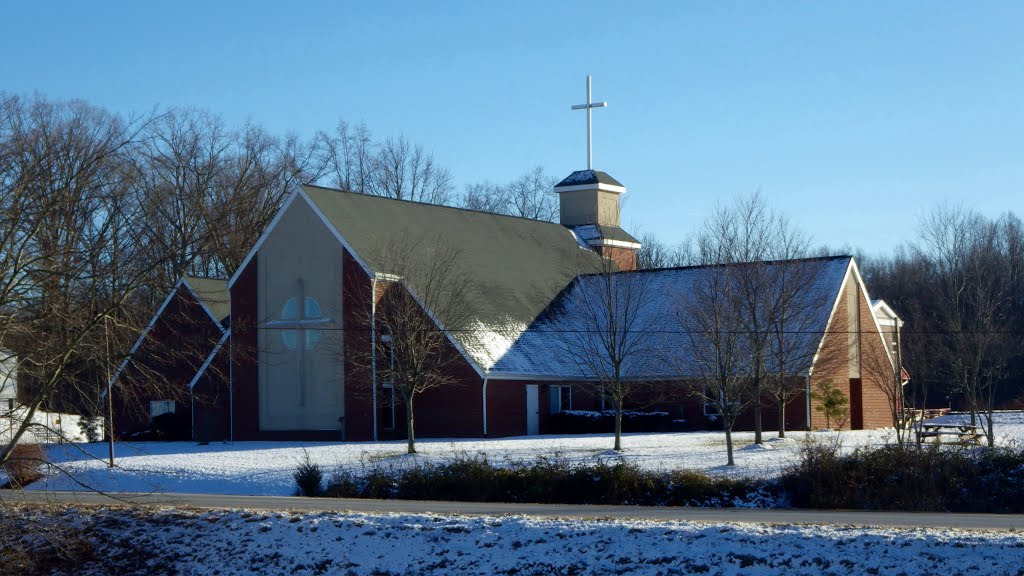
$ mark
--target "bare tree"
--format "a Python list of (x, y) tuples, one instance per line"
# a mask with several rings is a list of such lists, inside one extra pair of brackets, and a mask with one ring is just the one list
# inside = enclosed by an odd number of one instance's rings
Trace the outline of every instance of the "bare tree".
[(130, 312), (137, 294), (146, 289), (154, 267), (140, 237), (130, 234), (142, 227), (142, 210), (131, 193), (135, 175), (130, 154), (149, 118), (126, 120), (80, 102), (54, 103), (38, 98), (28, 101), (12, 96), (0, 97), (0, 203), (0, 256), (2, 275), (0, 294), (0, 345), (18, 352), (18, 370), (25, 415), (0, 453), (0, 465), (10, 457), (14, 447), (31, 426), (34, 413), (57, 400), (94, 396), (103, 368), (113, 360), (102, 345), (107, 325), (125, 328), (137, 316)]
[(924, 255), (929, 265), (930, 284), (937, 307), (945, 351), (943, 366), (947, 376), (964, 396), (974, 425), (980, 410), (985, 418), (985, 430), (989, 445), (995, 445), (992, 415), (996, 386), (1001, 380), (1012, 345), (1007, 324), (1011, 299), (1006, 275), (1000, 273), (1001, 259), (998, 225), (962, 208), (940, 208), (932, 212), (924, 222), (922, 229)]
[[(719, 205), (706, 223), (697, 240), (698, 257), (701, 264), (745, 265), (734, 267), (740, 297), (733, 302), (742, 309), (742, 331), (747, 341), (745, 348), (751, 356), (750, 390), (754, 419), (755, 443), (762, 443), (762, 407), (767, 375), (765, 367), (772, 347), (773, 328), (781, 327), (778, 316), (794, 316), (793, 306), (801, 301), (792, 295), (799, 294), (800, 286), (778, 287), (779, 279), (774, 277), (784, 269), (771, 265), (770, 261), (785, 261), (805, 256), (809, 246), (808, 238), (792, 226), (787, 218), (770, 207), (759, 192), (750, 196), (738, 198), (731, 206)], [(784, 345), (775, 349), (780, 353), (790, 349)], [(786, 382), (783, 378), (776, 383)]]
[(732, 433), (736, 419), (751, 402), (749, 368), (749, 341), (744, 336), (744, 328), (741, 281), (737, 277), (735, 267), (721, 266), (706, 268), (692, 284), (688, 293), (679, 295), (680, 306), (675, 313), (676, 323), (686, 336), (688, 347), (670, 352), (667, 359), (690, 394), (712, 409), (721, 420), (726, 439), (727, 465), (735, 466)]
[(332, 186), (343, 190), (360, 193), (369, 193), (371, 180), (374, 173), (375, 145), (368, 127), (364, 122), (354, 126), (344, 121), (339, 121), (333, 135), (322, 132), (316, 137), (319, 142), (318, 150), (322, 155), (321, 161)]
[(536, 166), (506, 185), (499, 185), (489, 182), (469, 184), (461, 201), (462, 206), (472, 209), (545, 221), (556, 221), (558, 217), (559, 205), (553, 189), (558, 179), (546, 174), (541, 166)]
[(467, 303), (473, 297), (472, 280), (459, 266), (460, 252), (440, 238), (402, 239), (385, 244), (379, 251), (377, 261), (388, 270), (387, 276), (394, 280), (383, 282), (378, 288), (379, 300), (372, 316), (364, 319), (368, 327), (375, 321), (377, 337), (367, 355), (354, 360), (363, 366), (371, 366), (376, 357), (377, 373), (381, 381), (390, 384), (405, 406), (409, 453), (415, 453), (415, 402), (420, 395), (432, 389), (457, 385), (458, 381), (449, 368), (462, 359), (449, 340), (451, 333), (467, 328), (470, 320)]
[(805, 381), (799, 374), (812, 363), (817, 341), (821, 338), (820, 325), (822, 313), (831, 294), (825, 294), (815, 289), (821, 278), (822, 260), (787, 260), (774, 263), (766, 269), (769, 280), (765, 296), (768, 308), (766, 327), (768, 334), (765, 355), (767, 360), (764, 393), (775, 401), (778, 417), (778, 438), (784, 438), (786, 430), (786, 407), (790, 401), (804, 391)]
[(904, 373), (902, 360), (901, 325), (897, 320), (893, 336), (896, 344), (890, 349), (890, 355), (866, 354), (862, 356), (861, 370), (868, 381), (874, 382), (876, 387), (882, 392), (886, 399), (892, 422), (895, 431), (897, 444), (902, 445), (908, 441), (910, 428), (914, 421), (912, 412), (907, 409), (907, 401), (904, 388), (907, 381), (904, 377)]
[(448, 170), (438, 165), (431, 154), (421, 146), (410, 143), (404, 136), (386, 139), (379, 147), (373, 163), (373, 170), (367, 192), (374, 195), (434, 204), (447, 204), (451, 201), (452, 177)]
[(481, 182), (467, 185), (465, 193), (461, 201), (462, 207), (474, 210), (493, 213), (505, 213), (506, 207), (506, 188), (490, 182)]
[(657, 238), (653, 233), (643, 233), (638, 236), (641, 246), (637, 253), (637, 268), (643, 270), (686, 266), (694, 263), (698, 260), (694, 255), (690, 239), (686, 240), (674, 246), (668, 245)]
[(655, 353), (655, 336), (657, 329), (652, 323), (657, 317), (651, 305), (652, 280), (650, 274), (643, 272), (617, 272), (611, 260), (604, 260), (602, 272), (579, 276), (569, 289), (566, 295), (555, 304), (554, 317), (572, 320), (546, 327), (559, 333), (562, 352), (571, 357), (586, 378), (584, 386), (588, 386), (596, 397), (611, 400), (615, 411), (614, 450), (621, 450), (621, 432), (623, 407), (625, 402), (639, 391), (651, 389), (650, 383), (639, 377), (641, 365)]

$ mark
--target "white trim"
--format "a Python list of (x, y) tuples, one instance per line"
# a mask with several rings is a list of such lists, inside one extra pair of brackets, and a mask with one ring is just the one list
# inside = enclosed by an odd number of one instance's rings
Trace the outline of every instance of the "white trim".
[(238, 278), (248, 265), (277, 224), (298, 195), (297, 192), (293, 192), (285, 201), (249, 252), (236, 271), (228, 281), (227, 284), (228, 290), (232, 287)]
[(230, 327), (222, 336), (197, 372), (188, 385), (189, 389), (192, 390), (199, 379), (205, 372), (205, 371), (218, 353), (225, 341), (230, 337), (231, 332)]
[[(220, 331), (223, 333), (225, 329), (218, 318), (214, 314), (205, 303), (203, 298), (201, 298), (196, 290), (188, 282), (186, 277), (182, 277), (180, 283), (185, 286), (200, 305), (213, 321)], [(229, 296), (230, 298), (230, 292), (227, 292)]]
[(353, 257), (370, 277), (374, 278), (376, 274), (341, 235), (336, 228), (308, 195), (303, 187), (299, 186), (285, 202), (255, 244), (229, 281), (226, 287), (231, 288), (270, 235), (281, 219), (284, 213), (289, 209), (296, 198), (301, 197), (320, 220), (331, 234)]
[(599, 182), (595, 184), (588, 184), (564, 186), (558, 186), (554, 187), (554, 192), (559, 193), (576, 191), (595, 190), (613, 192), (623, 194), (628, 190), (623, 186), (618, 186)]
[(615, 240), (605, 239), (601, 239), (596, 241), (586, 241), (591, 246), (595, 246), (618, 247), (632, 249), (640, 249), (642, 244), (638, 243)]
[(484, 375), (483, 379), (482, 394), (482, 402), (483, 424), (483, 437), (487, 438), (487, 393), (488, 375)]
[(396, 274), (377, 272), (379, 273), (371, 273), (371, 278), (382, 281), (395, 282), (400, 282), (404, 278), (400, 275)]
[(378, 420), (377, 381), (377, 366), (376, 313), (376, 281), (371, 278), (371, 380), (372, 384), (371, 403), (373, 407), (372, 417), (373, 431), (372, 436), (374, 442), (378, 441)]
[(815, 353), (813, 357), (807, 372), (808, 384), (808, 392), (809, 390), (809, 383), (824, 343), (827, 336), (835, 314), (847, 283), (847, 280), (850, 276), (853, 259), (851, 256), (848, 263), (848, 266), (836, 295), (834, 302)]
[[(124, 370), (134, 354), (139, 348), (151, 329), (154, 327), (156, 322), (176, 294), (179, 287), (185, 282), (183, 276), (174, 286), (159, 308), (142, 332), (108, 383), (107, 387), (100, 395), (101, 400), (105, 398), (107, 391), (111, 389)], [(214, 321), (219, 327), (220, 325)]]
[(859, 269), (856, 265), (855, 260), (851, 256), (848, 266), (831, 311), (824, 331), (807, 373), (808, 378), (812, 377), (814, 368), (818, 360), (825, 338), (829, 333), (829, 328), (832, 323), (834, 315), (847, 284), (847, 280), (852, 276), (859, 287), (859, 291), (866, 302), (876, 330), (891, 366), (895, 366), (890, 349), (890, 345), (886, 343), (884, 335), (873, 312), (873, 308), (865, 286), (859, 273)]
[[(856, 264), (855, 260), (851, 257), (851, 265), (856, 275), (856, 279), (861, 290), (863, 297), (866, 302), (868, 310), (871, 311), (871, 317), (874, 323), (876, 331), (880, 339), (883, 348), (886, 352), (890, 365), (894, 371), (897, 370), (894, 359), (891, 352), (891, 343), (888, 343), (878, 323), (878, 319), (874, 315), (870, 298), (862, 278), (859, 273), (859, 269)], [(861, 353), (863, 356), (863, 349)]]
[(304, 187), (300, 186), (296, 193), (301, 196), (308, 204), (313, 211), (332, 234), (360, 265), (363, 270), (372, 278), (375, 278), (375, 273), (344, 238), (337, 229), (309, 196), (305, 191)]
[[(890, 326), (896, 326), (898, 322), (899, 326), (901, 326), (905, 323), (903, 321), (899, 316), (884, 300), (878, 300), (875, 304), (871, 304), (869, 299), (869, 305), (874, 315), (881, 325)], [(876, 312), (882, 312), (886, 317), (878, 320)]]

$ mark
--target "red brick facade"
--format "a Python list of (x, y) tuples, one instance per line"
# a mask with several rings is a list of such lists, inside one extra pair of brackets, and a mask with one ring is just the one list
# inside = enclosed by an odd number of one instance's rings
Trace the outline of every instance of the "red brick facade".
[[(527, 434), (527, 385), (538, 386), (538, 420), (540, 433), (548, 432), (552, 386), (562, 382), (483, 379), (452, 344), (445, 353), (459, 357), (449, 368), (456, 385), (426, 391), (416, 398), (416, 431), (418, 437), (497, 437)], [(372, 375), (367, 362), (357, 359), (369, 357), (372, 334), (380, 334), (369, 326), (375, 293), (379, 301), (381, 291), (396, 285), (371, 279), (355, 257), (343, 249), (342, 313), (345, 401), (344, 439), (351, 441), (374, 440), (374, 415), (376, 411), (376, 439), (405, 438), (406, 428), (405, 410), (400, 398), (396, 398), (393, 428), (385, 428), (385, 410), (390, 410), (381, 381), (377, 383), (377, 406), (373, 405)], [(888, 361), (866, 297), (853, 275), (847, 280), (854, 287), (840, 295), (811, 379), (830, 379), (851, 399), (851, 414), (846, 428), (891, 426), (888, 402), (879, 385), (879, 379), (866, 368), (870, 359)], [(261, 431), (259, 427), (259, 370), (256, 322), (257, 300), (257, 258), (252, 258), (231, 288), (232, 312), (231, 372), (232, 378), (233, 435), (235, 440), (341, 440), (343, 431)], [(706, 429), (721, 426), (714, 417), (705, 415), (703, 403), (685, 394), (685, 388), (677, 385), (675, 394), (661, 395), (668, 399), (655, 403), (635, 401), (636, 407), (667, 410), (674, 419), (685, 419), (687, 428)], [(826, 424), (816, 401), (807, 402), (805, 378), (796, 383), (799, 392), (786, 405), (786, 429), (793, 430), (821, 428)], [(850, 377), (850, 309), (857, 315), (859, 357), (862, 368), (860, 377)], [(589, 386), (573, 385), (573, 409), (599, 410), (599, 401), (588, 392)], [(767, 397), (763, 403), (763, 429), (778, 429), (778, 407)], [(612, 248), (607, 257), (627, 259), (618, 266), (635, 266), (635, 251)], [(752, 418), (748, 410), (736, 423), (736, 429), (752, 429)], [(849, 297), (857, 298), (856, 307), (849, 306)]]

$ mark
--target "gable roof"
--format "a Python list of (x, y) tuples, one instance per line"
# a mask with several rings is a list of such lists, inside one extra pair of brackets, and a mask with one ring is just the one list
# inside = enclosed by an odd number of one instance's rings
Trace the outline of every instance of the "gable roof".
[(227, 286), (227, 281), (223, 279), (205, 278), (190, 276), (184, 276), (182, 280), (199, 302), (223, 330), (224, 319), (230, 317), (230, 293)]
[(154, 315), (147, 324), (108, 382), (107, 387), (101, 392), (100, 399), (104, 398), (107, 392), (119, 378), (160, 317), (182, 287), (186, 288), (197, 300), (222, 334), (226, 333), (223, 320), (230, 316), (230, 295), (225, 281), (221, 279), (214, 279), (186, 276), (182, 276), (167, 295)]
[[(627, 359), (622, 371), (626, 379), (653, 379), (677, 376), (680, 370), (690, 376), (699, 375), (692, 356), (686, 352), (701, 343), (692, 341), (678, 315), (688, 313), (696, 305), (694, 293), (702, 283), (709, 283), (737, 266), (747, 266), (751, 264), (660, 269), (617, 273), (624, 282), (631, 276), (644, 275), (646, 302), (637, 309), (638, 325), (650, 331), (649, 351)], [(584, 304), (589, 298), (593, 301), (604, 287), (604, 278), (599, 275), (584, 275), (575, 280), (530, 327), (495, 365), (491, 377), (502, 378), (591, 379), (596, 376), (569, 349), (576, 340), (562, 336), (592, 329)], [(803, 365), (794, 367), (795, 373), (806, 373), (826, 328), (852, 260), (849, 255), (782, 262), (756, 263), (771, 269), (784, 264), (806, 266), (814, 276), (809, 288), (802, 295), (808, 319), (800, 325), (786, 328), (798, 336), (795, 346), (801, 348)]]
[[(410, 252), (408, 258), (427, 257), (431, 248), (449, 246), (458, 252), (456, 272), (472, 278), (466, 303), (470, 325), (450, 335), (480, 373), (487, 372), (529, 325), (578, 274), (597, 272), (603, 267), (601, 258), (578, 244), (572, 232), (559, 224), (471, 210), (365, 195), (309, 185), (304, 185), (302, 192), (330, 225), (370, 274), (386, 276), (404, 272), (388, 268), (387, 256), (380, 253), (381, 247), (403, 243)], [(404, 278), (412, 292), (416, 292), (417, 278)], [(450, 319), (436, 318), (442, 328), (451, 325)]]

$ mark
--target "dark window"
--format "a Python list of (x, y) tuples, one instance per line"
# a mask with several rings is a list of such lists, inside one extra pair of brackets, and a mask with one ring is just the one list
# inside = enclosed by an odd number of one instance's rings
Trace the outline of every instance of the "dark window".
[(395, 391), (393, 386), (387, 384), (383, 386), (383, 410), (382, 423), (385, 430), (395, 430)]
[(571, 386), (557, 385), (550, 386), (550, 413), (554, 413), (565, 410), (572, 410), (572, 405), (571, 401), (572, 393)]

